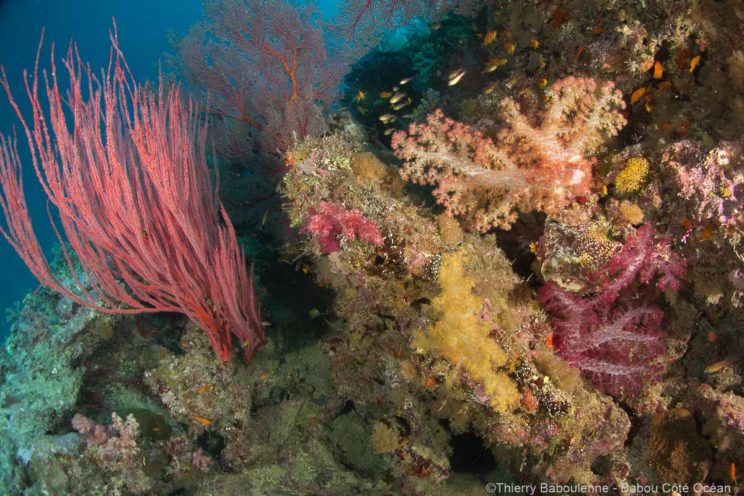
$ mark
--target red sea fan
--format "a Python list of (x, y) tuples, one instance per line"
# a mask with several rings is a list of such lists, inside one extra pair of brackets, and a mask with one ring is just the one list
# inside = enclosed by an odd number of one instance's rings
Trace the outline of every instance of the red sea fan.
[(648, 383), (657, 381), (665, 368), (666, 335), (662, 328), (663, 310), (647, 300), (652, 290), (648, 286), (655, 278), (658, 289), (679, 289), (679, 277), (684, 274), (684, 265), (670, 249), (666, 241), (655, 241), (652, 227), (647, 225), (640, 228), (636, 234), (628, 239), (620, 252), (616, 253), (608, 264), (591, 275), (590, 279), (594, 281), (593, 289), (585, 294), (572, 293), (559, 287), (555, 282), (548, 282), (539, 290), (539, 299), (550, 316), (553, 330), (553, 344), (559, 356), (581, 370), (584, 376), (600, 390), (619, 398), (629, 398), (645, 389)]

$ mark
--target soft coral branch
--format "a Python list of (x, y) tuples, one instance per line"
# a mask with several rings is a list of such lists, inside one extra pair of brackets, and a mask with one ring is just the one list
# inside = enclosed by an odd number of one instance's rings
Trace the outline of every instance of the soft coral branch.
[(608, 137), (616, 134), (626, 122), (618, 110), (624, 107), (621, 93), (609, 82), (599, 85), (592, 79), (566, 78), (553, 84), (547, 93), (547, 105), (534, 119), (530, 119), (522, 110), (517, 102), (508, 98), (502, 101), (501, 117), (505, 124), (495, 142), (477, 130), (448, 118), (439, 109), (430, 115), (425, 124), (412, 124), (408, 131), (396, 133), (392, 141), (393, 150), (405, 162), (400, 174), (406, 179), (421, 184), (435, 185), (434, 196), (450, 215), (461, 217), (469, 228), (482, 231), (495, 227), (508, 229), (519, 211), (541, 211), (554, 214), (578, 196), (589, 194), (594, 160), (585, 157)]
[(584, 294), (573, 293), (561, 288), (553, 281), (546, 283), (539, 292), (540, 301), (552, 317), (551, 323), (554, 331), (553, 343), (558, 354), (580, 370), (597, 388), (614, 396), (626, 398), (639, 393), (648, 383), (656, 380), (665, 367), (663, 356), (666, 349), (665, 334), (661, 328), (664, 312), (645, 298), (635, 296), (630, 289), (634, 287), (646, 296), (650, 290), (638, 288), (650, 285), (655, 279), (658, 289), (679, 289), (679, 278), (685, 271), (683, 263), (670, 249), (667, 240), (656, 241), (652, 226), (644, 225), (626, 241), (622, 250), (614, 255), (608, 264), (590, 275), (593, 285), (592, 289)]

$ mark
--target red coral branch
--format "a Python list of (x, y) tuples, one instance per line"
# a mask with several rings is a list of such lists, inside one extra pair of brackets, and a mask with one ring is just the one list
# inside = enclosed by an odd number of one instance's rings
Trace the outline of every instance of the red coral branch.
[(38, 54), (32, 79), (25, 84), (34, 115), (31, 122), (27, 123), (14, 99), (4, 70), (0, 82), (19, 118), (27, 138), (35, 171), (52, 205), (57, 208), (66, 239), (79, 260), (83, 273), (77, 273), (60, 232), (56, 231), (75, 284), (70, 289), (54, 276), (34, 234), (24, 197), (20, 162), (15, 147), (15, 140), (0, 139), (0, 202), (8, 227), (0, 230), (40, 282), (82, 305), (107, 313), (178, 312), (186, 314), (206, 333), (220, 360), (225, 361), (231, 356), (233, 335), (240, 341), (246, 361), (265, 340), (251, 276), (247, 272), (245, 257), (237, 242), (235, 231), (219, 199), (205, 160), (206, 127), (194, 102), (183, 100), (178, 87), (161, 84), (157, 94), (148, 86), (138, 86), (129, 73), (114, 32), (112, 36), (112, 60), (101, 82), (92, 75), (72, 44), (64, 60), (71, 86), (64, 101), (60, 94), (53, 52), (51, 73), (43, 72), (50, 114), (46, 115), (39, 98)]

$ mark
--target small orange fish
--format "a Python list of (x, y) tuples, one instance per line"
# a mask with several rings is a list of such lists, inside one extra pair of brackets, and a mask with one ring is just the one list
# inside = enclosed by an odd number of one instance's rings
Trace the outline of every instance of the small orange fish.
[(366, 99), (366, 94), (363, 90), (359, 90), (356, 96), (355, 95), (355, 100), (358, 104), (359, 103)]
[(545, 88), (548, 84), (548, 79), (544, 78), (540, 78), (537, 80), (537, 84), (540, 89)]
[(736, 468), (735, 463), (731, 462), (730, 465), (730, 473), (729, 473), (731, 480), (735, 482), (736, 480)]
[(433, 377), (427, 376), (424, 380), (424, 386), (429, 389), (435, 387), (437, 383), (435, 379)]
[(607, 30), (601, 27), (595, 27), (590, 30), (590, 34), (594, 35), (598, 35), (603, 33)]
[(546, 337), (546, 345), (549, 349), (553, 349), (554, 347), (554, 338), (552, 333)]
[(708, 225), (706, 225), (703, 229), (700, 235), (700, 239), (704, 241), (706, 241), (712, 239), (714, 232), (712, 226)]
[(494, 42), (497, 36), (497, 31), (495, 30), (490, 30), (484, 37), (482, 44), (483, 46), (487, 46)]
[(635, 104), (646, 93), (646, 87), (642, 87), (637, 89), (631, 94), (630, 101), (631, 105)]
[(383, 91), (379, 93), (380, 98), (387, 99), (391, 97), (392, 95), (392, 93), (388, 91)]
[(508, 42), (504, 44), (504, 48), (506, 52), (509, 56), (514, 54), (516, 49), (516, 45), (514, 43)]
[(667, 121), (660, 124), (660, 129), (665, 132), (670, 132), (673, 128), (673, 126), (671, 122)]
[(530, 41), (530, 45), (531, 45), (533, 49), (538, 49), (540, 45), (540, 43), (538, 39), (536, 38), (532, 38)]
[(213, 422), (209, 419), (201, 416), (195, 415), (190, 415), (190, 419), (191, 418), (200, 424), (204, 426), (211, 426)]
[(689, 217), (685, 216), (682, 220), (682, 225), (685, 230), (689, 230), (691, 229), (693, 225), (692, 221)]
[(701, 58), (701, 55), (695, 55), (690, 61), (689, 73), (692, 74), (698, 66), (700, 62)]
[(663, 66), (661, 62), (659, 61), (654, 62), (652, 78), (655, 79), (659, 80), (662, 78), (663, 74)]
[(197, 394), (202, 395), (206, 393), (211, 391), (213, 389), (213, 385), (211, 384), (202, 384), (197, 390)]

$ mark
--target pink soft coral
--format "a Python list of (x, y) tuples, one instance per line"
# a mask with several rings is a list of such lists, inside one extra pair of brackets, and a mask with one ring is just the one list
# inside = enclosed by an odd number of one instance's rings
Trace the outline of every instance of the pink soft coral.
[(606, 137), (615, 135), (626, 122), (618, 110), (624, 108), (622, 94), (609, 82), (599, 85), (593, 80), (569, 77), (556, 82), (548, 89), (546, 108), (533, 118), (527, 116), (516, 101), (508, 98), (501, 102), (501, 117), (505, 124), (495, 142), (477, 130), (448, 118), (439, 109), (430, 115), (425, 124), (412, 124), (407, 132), (398, 132), (393, 136), (392, 147), (405, 164), (400, 174), (406, 179), (421, 184), (435, 185), (434, 195), (450, 214), (462, 218), (468, 228), (483, 231), (496, 227), (508, 229), (519, 211), (558, 212), (576, 197), (589, 194), (594, 160), (586, 157), (586, 153), (595, 150)]
[(643, 390), (650, 381), (655, 381), (664, 370), (665, 334), (661, 328), (663, 310), (645, 298), (650, 293), (648, 286), (654, 279), (659, 289), (679, 289), (679, 276), (684, 274), (684, 265), (672, 251), (665, 240), (656, 242), (652, 226), (644, 225), (626, 241), (622, 250), (614, 255), (608, 264), (589, 276), (593, 283), (592, 289), (584, 294), (573, 293), (563, 289), (553, 282), (546, 283), (539, 292), (540, 301), (552, 317), (551, 323), (554, 331), (553, 343), (558, 354), (580, 370), (597, 388), (614, 396), (627, 399)]
[(365, 218), (359, 210), (347, 210), (340, 204), (322, 201), (316, 208), (310, 210), (309, 216), (302, 228), (302, 232), (314, 235), (318, 241), (323, 253), (330, 253), (338, 251), (341, 247), (341, 239), (356, 240), (377, 246), (382, 245), (383, 241), (382, 236), (373, 220)]

